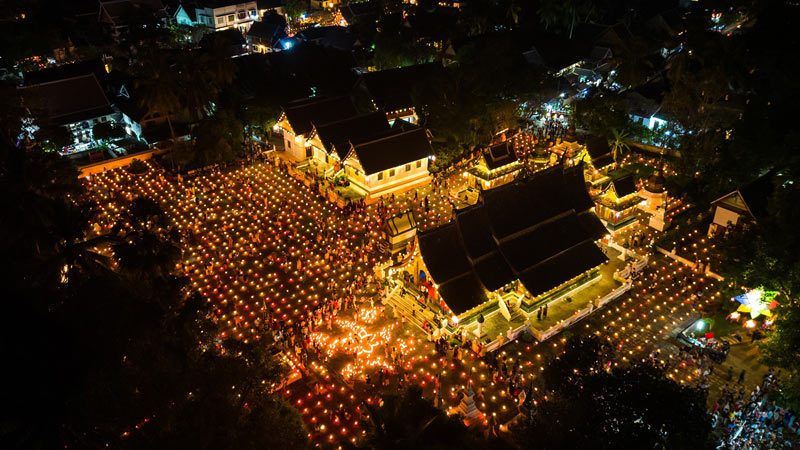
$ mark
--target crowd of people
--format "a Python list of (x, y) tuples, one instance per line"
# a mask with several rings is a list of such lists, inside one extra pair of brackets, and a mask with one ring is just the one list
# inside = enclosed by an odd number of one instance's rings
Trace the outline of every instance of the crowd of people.
[(776, 393), (780, 371), (776, 372), (771, 369), (748, 395), (741, 383), (744, 376), (740, 376), (738, 386), (724, 388), (720, 397), (713, 406), (713, 422), (721, 439), (720, 449), (784, 449), (795, 448), (800, 436), (800, 422), (792, 412), (774, 402), (771, 397)]

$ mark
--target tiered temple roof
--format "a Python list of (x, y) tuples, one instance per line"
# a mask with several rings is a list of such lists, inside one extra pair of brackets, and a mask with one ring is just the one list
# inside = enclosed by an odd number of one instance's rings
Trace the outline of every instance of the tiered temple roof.
[(329, 98), (325, 97), (321, 98), (317, 97), (295, 101), (287, 104), (283, 107), (283, 112), (291, 127), (294, 134), (299, 135), (312, 131), (314, 124), (326, 124), (344, 117), (352, 117), (357, 115), (357, 112), (350, 97), (347, 96)]
[(587, 139), (586, 146), (587, 152), (591, 160), (592, 166), (596, 169), (601, 169), (614, 163), (612, 152), (607, 140), (603, 138), (595, 136), (592, 136)]
[(593, 203), (586, 190), (582, 166), (566, 168), (559, 165), (534, 174), (529, 178), (484, 191), (480, 202), (456, 212), (454, 220), (445, 225), (419, 234), (420, 251), (432, 278), (438, 285), (439, 293), (453, 312), (460, 314), (478, 306), (488, 300), (486, 293), (495, 291), (518, 278), (533, 297), (542, 294), (605, 262), (607, 258), (594, 242), (608, 232), (591, 210)]
[(392, 130), (387, 133), (353, 145), (351, 152), (355, 154), (366, 175), (373, 174), (428, 157), (433, 154), (425, 129), (416, 128), (408, 131)]
[(320, 140), (328, 153), (332, 153), (335, 150), (340, 159), (344, 159), (351, 148), (351, 142), (358, 142), (375, 135), (389, 131), (390, 127), (384, 114), (380, 112), (375, 112), (323, 124), (315, 124), (315, 128)]

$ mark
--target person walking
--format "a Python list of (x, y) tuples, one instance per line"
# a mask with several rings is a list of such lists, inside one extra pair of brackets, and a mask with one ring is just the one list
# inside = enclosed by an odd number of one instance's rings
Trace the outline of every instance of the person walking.
[(745, 378), (746, 371), (743, 369), (740, 374), (738, 380), (738, 384), (742, 384)]
[(543, 318), (546, 319), (547, 317), (548, 309), (548, 305), (545, 305), (543, 311)]

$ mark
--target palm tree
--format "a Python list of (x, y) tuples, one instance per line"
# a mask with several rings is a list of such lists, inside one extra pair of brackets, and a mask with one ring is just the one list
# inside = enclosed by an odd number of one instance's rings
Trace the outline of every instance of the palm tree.
[(611, 148), (613, 158), (616, 164), (619, 158), (625, 151), (629, 151), (630, 148), (627, 142), (628, 132), (624, 131), (618, 131), (615, 127), (612, 131), (613, 137), (609, 141), (609, 145)]

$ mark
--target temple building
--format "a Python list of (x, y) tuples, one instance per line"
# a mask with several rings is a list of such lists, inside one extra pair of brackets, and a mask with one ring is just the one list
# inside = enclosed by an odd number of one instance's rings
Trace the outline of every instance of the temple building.
[(635, 220), (635, 214), (637, 206), (642, 202), (642, 198), (638, 195), (635, 183), (632, 176), (628, 175), (611, 181), (605, 188), (600, 195), (595, 198), (595, 209), (597, 216), (606, 222), (608, 228), (613, 231), (617, 230), (631, 223)]
[(415, 126), (411, 129), (396, 127), (385, 133), (376, 135), (359, 142), (352, 142), (349, 151), (343, 160), (344, 174), (350, 183), (365, 191), (365, 202), (370, 203), (376, 201), (381, 197), (404, 192), (414, 187), (428, 184), (432, 178), (427, 168), (433, 152), (425, 130)]
[(581, 157), (588, 156), (588, 160), (589, 164), (586, 166), (587, 172), (586, 179), (594, 184), (598, 182), (604, 182), (605, 178), (615, 162), (613, 156), (612, 151), (606, 139), (595, 136), (590, 136), (587, 140), (585, 145), (586, 149), (586, 154)]
[(748, 184), (712, 202), (715, 208), (714, 219), (709, 228), (709, 235), (721, 234), (730, 227), (742, 226), (750, 222), (758, 220), (766, 216), (769, 199), (774, 190), (773, 182), (774, 172), (771, 171)]
[(428, 163), (433, 154), (427, 131), (402, 119), (395, 119), (391, 126), (384, 112), (379, 111), (358, 115), (349, 96), (332, 98), (314, 98), (291, 102), (283, 107), (283, 112), (274, 129), (282, 132), (286, 151), (290, 159), (298, 163), (297, 167), (332, 181), (345, 178), (354, 192), (370, 204), (383, 196), (401, 193), (415, 187), (429, 183), (431, 178), (428, 168)]
[(367, 113), (323, 124), (315, 124), (305, 143), (313, 149), (312, 154), (316, 161), (328, 166), (332, 166), (335, 173), (342, 169), (341, 163), (347, 156), (352, 146), (352, 142), (359, 142), (376, 135), (389, 132), (391, 128), (383, 113), (379, 112)]
[(518, 158), (513, 145), (513, 139), (507, 140), (494, 144), (483, 150), (478, 162), (467, 171), (469, 184), (479, 189), (490, 189), (507, 183), (513, 181), (522, 168), (522, 163)]
[(434, 229), (418, 233), (418, 258), (407, 265), (418, 279), (429, 279), (445, 311), (462, 325), (469, 325), (481, 315), (485, 316), (499, 310), (510, 322), (510, 317), (524, 315), (526, 319), (540, 307), (564, 298), (601, 279), (600, 266), (609, 260), (596, 242), (609, 233), (594, 213), (594, 204), (586, 189), (582, 165), (567, 167), (560, 164), (496, 188), (482, 191), (478, 203), (454, 212), (454, 218), (448, 223)]
[(308, 140), (315, 126), (358, 115), (355, 107), (350, 97), (344, 96), (342, 97), (314, 97), (291, 102), (283, 106), (283, 111), (274, 128), (282, 133), (286, 151), (292, 159), (300, 162), (313, 158), (324, 161), (327, 153), (321, 149), (312, 147)]
[(361, 77), (357, 84), (356, 89), (362, 91), (371, 99), (374, 106), (380, 111), (384, 112), (391, 123), (396, 119), (402, 119), (412, 123), (418, 123), (418, 117), (415, 111), (412, 97), (412, 93), (416, 87), (441, 74), (443, 70), (442, 62), (433, 62), (399, 68), (365, 73)]

